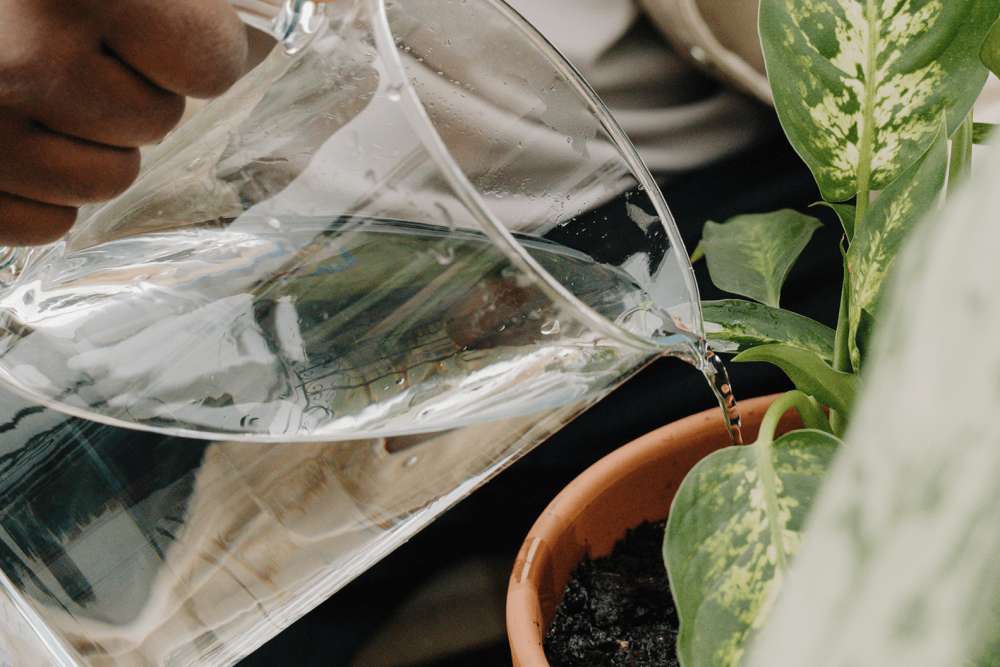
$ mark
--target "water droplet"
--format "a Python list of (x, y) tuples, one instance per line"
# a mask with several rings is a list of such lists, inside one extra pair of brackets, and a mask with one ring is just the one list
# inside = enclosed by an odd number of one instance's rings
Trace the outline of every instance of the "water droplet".
[(540, 331), (542, 335), (548, 336), (560, 334), (561, 329), (561, 323), (557, 320), (553, 319), (545, 322), (541, 327)]
[(274, 217), (268, 219), (267, 223), (272, 229), (280, 230), (282, 226), (281, 221)]
[(448, 246), (443, 249), (432, 249), (431, 254), (435, 261), (442, 266), (446, 266), (452, 263), (455, 258), (455, 251), (453, 247)]
[(246, 415), (241, 418), (240, 423), (240, 427), (250, 427), (254, 426), (259, 422), (259, 418), (248, 415)]
[(402, 84), (395, 84), (388, 87), (387, 92), (387, 98), (392, 102), (399, 102), (401, 99)]
[(398, 386), (402, 386), (406, 383), (406, 379), (403, 377), (401, 377), (396, 380), (395, 384)]
[(695, 60), (700, 63), (705, 64), (708, 60), (707, 52), (701, 46), (695, 46), (690, 49), (690, 56)]
[(415, 466), (419, 461), (419, 457), (414, 455), (415, 456), (411, 456), (404, 461), (403, 466), (405, 468), (411, 468)]

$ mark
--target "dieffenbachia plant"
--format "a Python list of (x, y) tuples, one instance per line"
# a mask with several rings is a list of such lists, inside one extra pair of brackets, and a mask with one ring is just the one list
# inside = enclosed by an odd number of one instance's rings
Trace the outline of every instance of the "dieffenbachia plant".
[[(882, 321), (885, 286), (900, 248), (920, 219), (939, 208), (971, 169), (972, 144), (990, 129), (972, 122), (972, 108), (992, 68), (1000, 64), (1000, 28), (990, 30), (1000, 15), (1000, 0), (760, 0), (760, 36), (777, 113), (789, 141), (813, 172), (824, 204), (834, 210), (843, 228), (844, 272), (838, 321), (835, 330), (780, 307), (781, 288), (788, 272), (820, 223), (810, 216), (786, 210), (707, 223), (698, 254), (704, 256), (713, 282), (722, 289), (752, 300), (731, 299), (704, 303), (707, 336), (719, 350), (737, 352), (736, 361), (770, 362), (784, 371), (797, 388), (773, 403), (752, 446), (727, 448), (706, 458), (688, 474), (672, 505), (663, 552), (681, 623), (677, 652), (683, 667), (734, 667), (744, 659), (748, 646), (767, 619), (802, 538), (802, 528), (848, 424), (870, 347), (870, 338)], [(807, 427), (776, 438), (777, 419), (794, 407)]]
[(1000, 238), (1000, 145), (994, 145), (987, 159), (940, 213), (927, 219), (904, 250), (894, 274), (848, 436), (811, 511), (807, 533), (765, 627), (749, 648), (748, 667), (994, 667), (1000, 664), (1000, 434), (996, 421), (1000, 400), (1000, 262), (996, 261)]

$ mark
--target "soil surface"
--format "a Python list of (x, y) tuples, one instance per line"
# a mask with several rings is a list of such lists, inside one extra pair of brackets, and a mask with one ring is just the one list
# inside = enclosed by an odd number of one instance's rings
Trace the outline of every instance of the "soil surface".
[(585, 560), (574, 571), (545, 639), (545, 653), (552, 667), (678, 667), (675, 648), (678, 620), (661, 555), (664, 523), (642, 525), (630, 531), (609, 556), (595, 560)]

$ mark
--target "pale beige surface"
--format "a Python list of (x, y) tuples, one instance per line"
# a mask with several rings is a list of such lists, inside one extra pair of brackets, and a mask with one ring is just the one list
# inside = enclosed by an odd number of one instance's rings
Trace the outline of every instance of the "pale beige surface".
[(639, 0), (655, 23), (672, 42), (678, 51), (711, 75), (769, 104), (772, 100), (764, 71), (763, 61), (757, 36), (758, 0)]

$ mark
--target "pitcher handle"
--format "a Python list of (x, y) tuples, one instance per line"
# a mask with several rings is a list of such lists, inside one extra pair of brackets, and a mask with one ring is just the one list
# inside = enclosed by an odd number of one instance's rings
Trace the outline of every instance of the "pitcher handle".
[(309, 42), (321, 26), (324, 10), (323, 5), (335, 0), (229, 0), (245, 24), (251, 27), (273, 35), (282, 45), (287, 53), (293, 54), (303, 49)]

